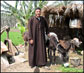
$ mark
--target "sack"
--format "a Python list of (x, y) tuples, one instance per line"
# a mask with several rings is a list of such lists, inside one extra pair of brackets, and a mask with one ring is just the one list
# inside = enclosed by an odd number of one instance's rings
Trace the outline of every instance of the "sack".
[(80, 20), (78, 19), (71, 20), (70, 18), (69, 27), (72, 28), (81, 28), (82, 26), (82, 24)]
[(6, 45), (1, 41), (0, 44), (1, 42), (1, 53), (0, 54), (2, 54), (4, 52), (8, 51), (8, 49)]

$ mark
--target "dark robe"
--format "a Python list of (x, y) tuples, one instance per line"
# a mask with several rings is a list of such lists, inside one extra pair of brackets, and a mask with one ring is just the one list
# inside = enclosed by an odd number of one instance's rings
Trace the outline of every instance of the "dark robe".
[(28, 28), (29, 36), (28, 35), (29, 40), (32, 39), (33, 39), (34, 43), (31, 45), (29, 42), (29, 65), (32, 66), (41, 66), (46, 64), (47, 60), (46, 48), (45, 41), (45, 31), (47, 35), (48, 33), (48, 25), (46, 19), (44, 17), (40, 16), (40, 20), (39, 20), (34, 16), (29, 20), (28, 24)]

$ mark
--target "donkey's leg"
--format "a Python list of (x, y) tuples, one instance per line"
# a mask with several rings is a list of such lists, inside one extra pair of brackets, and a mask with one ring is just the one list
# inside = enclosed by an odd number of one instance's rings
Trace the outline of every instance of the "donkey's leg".
[(50, 48), (48, 48), (48, 58), (50, 58)]
[(54, 59), (54, 63), (56, 66), (55, 61), (55, 53), (56, 49), (53, 49), (53, 59), (54, 57), (53, 61)]
[(52, 64), (52, 49), (49, 50), (50, 54), (50, 64)]

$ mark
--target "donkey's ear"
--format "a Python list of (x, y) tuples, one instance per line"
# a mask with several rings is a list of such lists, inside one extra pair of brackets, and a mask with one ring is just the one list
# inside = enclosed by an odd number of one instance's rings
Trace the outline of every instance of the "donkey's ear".
[(82, 40), (81, 42), (80, 40), (79, 45), (82, 44)]
[(72, 40), (69, 42), (73, 43), (76, 41)]

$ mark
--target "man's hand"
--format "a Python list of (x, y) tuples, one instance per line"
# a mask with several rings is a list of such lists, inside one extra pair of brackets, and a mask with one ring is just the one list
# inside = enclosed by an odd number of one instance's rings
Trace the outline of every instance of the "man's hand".
[(28, 42), (31, 44), (33, 44), (33, 40), (32, 39)]

